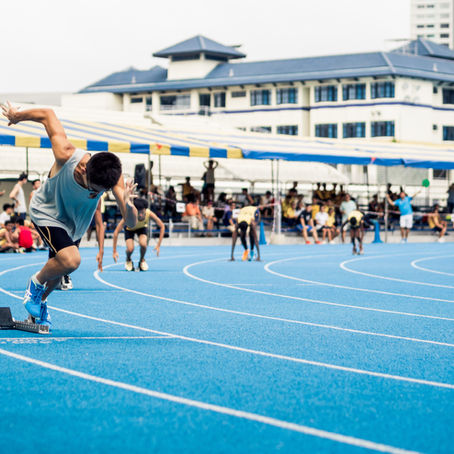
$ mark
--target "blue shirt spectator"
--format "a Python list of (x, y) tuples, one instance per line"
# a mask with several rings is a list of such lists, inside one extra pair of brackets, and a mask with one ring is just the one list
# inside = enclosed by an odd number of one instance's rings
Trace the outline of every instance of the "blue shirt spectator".
[(405, 196), (404, 198), (400, 198), (394, 201), (394, 205), (398, 207), (401, 215), (403, 216), (405, 215), (412, 214), (413, 212), (411, 204), (412, 198), (413, 197)]

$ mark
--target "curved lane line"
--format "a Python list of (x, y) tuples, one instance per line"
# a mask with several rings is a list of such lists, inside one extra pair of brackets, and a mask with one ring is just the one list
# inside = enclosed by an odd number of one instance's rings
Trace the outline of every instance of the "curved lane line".
[(454, 257), (454, 255), (446, 255), (444, 256), (437, 256), (419, 259), (415, 260), (411, 262), (411, 266), (419, 270), (420, 270), (437, 274), (450, 276), (454, 276), (454, 273), (442, 272), (443, 271), (434, 270), (429, 268), (425, 268), (417, 265), (415, 264), (424, 261), (425, 261), (437, 259), (441, 258)]
[[(287, 279), (324, 286), (364, 292), (371, 293), (386, 294), (384, 295), (426, 300), (450, 303), (454, 303), (454, 300), (444, 299), (399, 293), (390, 292), (378, 290), (368, 289), (328, 283), (300, 278), (273, 271), (270, 267), (276, 264), (299, 259), (303, 259), (306, 257), (293, 257), (270, 262), (265, 265), (264, 269), (271, 274)], [(418, 316), (453, 321), (454, 319), (434, 316), (411, 314), (406, 314), (409, 315)]]
[(369, 260), (374, 258), (389, 257), (389, 255), (384, 255), (382, 256), (362, 257), (358, 258), (350, 259), (340, 263), (340, 268), (348, 272), (369, 277), (376, 279), (380, 279), (412, 284), (417, 285), (434, 287), (441, 288), (454, 289), (454, 286), (422, 282), (403, 279), (395, 278), (357, 271), (350, 268), (346, 266), (346, 264), (359, 261), (365, 260)]
[(252, 421), (320, 438), (376, 451), (397, 454), (417, 454), (413, 451), (410, 451), (362, 439), (322, 430), (307, 426), (293, 423), (257, 414), (186, 398), (141, 387), (89, 374), (72, 369), (65, 368), (57, 365), (10, 352), (6, 350), (0, 349), (0, 354), (18, 360), (74, 377), (112, 387), (158, 399), (217, 413), (238, 418)]
[[(124, 327), (171, 337), (182, 340), (207, 345), (214, 346), (240, 352), (292, 362), (346, 372), (355, 373), (363, 375), (419, 384), (450, 389), (454, 389), (454, 384), (433, 381), (370, 371), (314, 361), (283, 355), (256, 350), (195, 338), (154, 330), (139, 326), (91, 316), (63, 309), (48, 305), (48, 307), (56, 311), (79, 317), (114, 325)], [(2, 291), (16, 299), (23, 299), (3, 289)], [(1, 273), (3, 274), (13, 270), (8, 270)]]
[[(269, 296), (274, 296), (282, 298), (319, 304), (342, 307), (377, 312), (416, 317), (450, 321), (454, 321), (453, 318), (442, 317), (429, 315), (403, 312), (352, 305), (331, 302), (306, 298), (287, 295), (240, 287), (234, 285), (221, 283), (201, 278), (189, 272), (189, 268), (202, 264), (218, 261), (218, 259), (213, 260), (209, 260), (197, 262), (188, 265), (184, 267), (183, 272), (189, 277), (196, 280), (213, 285), (234, 289), (242, 291), (261, 294)], [(331, 286), (331, 284), (321, 284), (319, 285), (324, 285)], [(289, 278), (297, 280), (298, 278), (287, 277)], [(270, 265), (277, 262), (271, 262)], [(316, 282), (314, 281), (306, 281), (309, 282)], [(449, 300), (448, 302), (454, 302)]]
[[(337, 326), (307, 322), (296, 320), (245, 312), (211, 306), (203, 305), (186, 301), (173, 299), (126, 288), (110, 283), (99, 277), (98, 271), (96, 271), (93, 276), (100, 282), (106, 285), (119, 290), (151, 298), (175, 303), (185, 305), (216, 311), (251, 317), (271, 320), (294, 324), (336, 330), (358, 334), (382, 337), (409, 341), (414, 342), (426, 343), (450, 347), (454, 347), (454, 344), (415, 338), (394, 335), (360, 330), (345, 328)], [(109, 265), (104, 268), (110, 267), (115, 265)]]

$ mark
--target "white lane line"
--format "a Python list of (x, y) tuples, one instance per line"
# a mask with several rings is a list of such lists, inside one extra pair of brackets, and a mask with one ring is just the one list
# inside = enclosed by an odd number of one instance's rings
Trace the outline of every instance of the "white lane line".
[[(300, 259), (301, 261), (307, 257), (292, 257), (290, 258), (283, 259), (270, 262), (264, 266), (265, 271), (283, 278), (317, 285), (343, 289), (370, 293), (385, 294), (383, 295), (396, 296), (406, 298), (419, 299), (433, 302), (433, 301), (450, 303), (454, 303), (454, 300), (443, 299), (409, 294), (399, 293), (370, 289), (361, 288), (336, 284), (327, 283), (319, 281), (315, 281), (296, 277), (277, 272), (271, 269), (271, 266), (281, 263)], [(417, 316), (445, 320), (453, 321), (454, 319), (435, 316), (404, 313), (407, 315)]]
[[(449, 347), (454, 347), (454, 344), (423, 339), (408, 337), (394, 335), (367, 331), (347, 328), (331, 325), (310, 322), (306, 322), (297, 320), (239, 311), (211, 306), (203, 305), (186, 301), (173, 299), (122, 287), (106, 281), (99, 276), (99, 272), (95, 271), (94, 276), (97, 280), (106, 285), (115, 289), (159, 300), (211, 310), (256, 318), (271, 320), (300, 325), (328, 329), (363, 335), (375, 336), (421, 343), (425, 343)], [(116, 265), (107, 265), (106, 268)], [(225, 284), (231, 286), (233, 284)]]
[(427, 268), (415, 264), (422, 262), (423, 261), (433, 260), (443, 258), (454, 257), (454, 255), (444, 255), (442, 256), (436, 256), (419, 259), (415, 260), (411, 262), (411, 266), (419, 270), (420, 270), (437, 274), (450, 276), (454, 276), (454, 273), (444, 272)]
[[(79, 317), (114, 325), (152, 333), (160, 335), (171, 336), (175, 338), (191, 342), (218, 347), (240, 352), (287, 361), (351, 373), (400, 381), (419, 384), (450, 389), (454, 389), (454, 384), (418, 379), (359, 369), (342, 366), (283, 355), (256, 350), (195, 338), (154, 330), (147, 328), (92, 316), (87, 315), (63, 309), (48, 305), (48, 307), (56, 311)], [(3, 289), (3, 292), (17, 299), (21, 298)]]
[(18, 337), (6, 338), (0, 337), (0, 344), (10, 343), (11, 344), (22, 344), (33, 343), (37, 341), (41, 343), (62, 342), (70, 340), (135, 340), (162, 339), (172, 339), (172, 336), (86, 336), (76, 337), (78, 336), (70, 337), (45, 337), (42, 336), (38, 337)]
[(415, 451), (410, 451), (379, 443), (310, 427), (281, 420), (262, 415), (186, 398), (141, 387), (89, 374), (72, 369), (65, 368), (57, 365), (10, 352), (0, 348), (0, 354), (12, 358), (74, 377), (112, 387), (158, 399), (192, 407), (207, 411), (213, 412), (260, 423), (320, 438), (376, 451), (397, 454), (415, 454)]
[[(286, 294), (282, 294), (234, 286), (235, 285), (226, 284), (201, 278), (193, 274), (188, 271), (191, 267), (199, 265), (218, 261), (218, 258), (213, 260), (206, 260), (187, 265), (183, 270), (184, 274), (191, 278), (208, 284), (235, 289), (242, 291), (278, 297), (286, 299), (294, 300), (339, 307), (376, 312), (423, 318), (434, 319), (448, 321), (454, 321), (454, 318), (451, 318), (413, 313), (373, 308), (361, 306), (338, 303), (301, 297), (291, 296)], [(331, 284), (319, 284), (324, 285), (331, 286)], [(287, 277), (295, 280), (298, 278)], [(278, 262), (270, 262), (270, 265)], [(269, 270), (274, 274), (279, 274), (277, 273)], [(284, 274), (282, 277), (286, 277)], [(454, 300), (448, 302), (454, 302)], [(337, 286), (333, 284), (332, 286)]]
[(363, 257), (351, 259), (340, 263), (340, 268), (348, 272), (369, 277), (376, 279), (380, 279), (411, 284), (416, 285), (434, 287), (441, 288), (454, 289), (454, 286), (439, 284), (429, 283), (418, 281), (409, 280), (384, 276), (375, 274), (362, 272), (360, 271), (354, 270), (346, 266), (346, 264), (359, 261), (368, 260), (376, 258), (383, 258), (381, 257), (393, 258), (388, 255), (381, 256)]

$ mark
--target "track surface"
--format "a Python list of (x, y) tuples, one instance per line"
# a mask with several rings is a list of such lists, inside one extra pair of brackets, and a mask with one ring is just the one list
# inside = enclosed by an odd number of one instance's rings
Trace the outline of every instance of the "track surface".
[[(453, 452), (454, 392), (454, 243), (437, 244), (366, 245), (366, 255), (351, 257), (349, 245), (321, 246), (264, 246), (262, 262), (227, 262), (228, 250), (218, 247), (164, 248), (160, 259), (149, 259), (149, 272), (125, 272), (123, 264), (113, 264), (107, 250), (105, 272), (95, 271), (95, 249), (82, 249), (83, 263), (73, 276), (74, 290), (54, 292), (49, 299), (54, 331), (49, 337), (14, 331), (0, 331), (0, 357), (2, 404), (0, 411), (1, 452), (16, 453), (116, 453), (189, 452), (193, 453), (340, 452)], [(45, 252), (28, 255), (0, 255), (0, 306), (11, 306), (15, 318), (26, 317), (21, 301), (27, 278), (47, 260)]]

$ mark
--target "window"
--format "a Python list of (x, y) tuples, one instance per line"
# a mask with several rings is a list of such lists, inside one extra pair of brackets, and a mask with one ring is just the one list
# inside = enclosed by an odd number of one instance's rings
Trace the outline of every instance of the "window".
[(441, 25), (440, 23), (440, 28), (449, 28), (449, 23), (442, 23)]
[(202, 107), (210, 107), (211, 105), (211, 95), (209, 94), (199, 94), (199, 106)]
[(393, 137), (394, 135), (395, 129), (395, 125), (394, 121), (378, 121), (374, 122), (371, 122), (371, 137)]
[(365, 122), (358, 122), (356, 123), (344, 123), (343, 126), (343, 137), (346, 138), (365, 137)]
[(160, 110), (167, 110), (190, 109), (190, 95), (166, 95), (164, 96), (160, 96)]
[(282, 126), (278, 126), (277, 129), (277, 134), (292, 135), (298, 135), (298, 126), (296, 125), (286, 125)]
[(434, 86), (433, 87), (433, 94), (437, 94), (438, 92), (438, 87)]
[(343, 85), (343, 100), (360, 99), (365, 99), (366, 97), (366, 85), (364, 84), (345, 84), (347, 85)]
[(371, 97), (372, 99), (381, 98), (394, 98), (395, 94), (395, 89), (394, 82), (374, 82), (376, 83), (371, 83)]
[(234, 91), (231, 93), (231, 97), (234, 98), (246, 97), (246, 91)]
[(276, 94), (277, 104), (296, 104), (297, 102), (297, 89), (295, 88), (284, 88), (280, 89), (277, 89)]
[(315, 102), (336, 101), (337, 101), (337, 86), (331, 85), (327, 85), (325, 86), (321, 86), (315, 87)]
[(443, 140), (446, 141), (454, 141), (454, 126), (443, 126)]
[(190, 55), (184, 56), (186, 55), (178, 56), (172, 56), (171, 59), (173, 62), (184, 61), (195, 60), (199, 60), (200, 58), (200, 54), (195, 54), (197, 55)]
[(433, 169), (433, 178), (435, 179), (439, 179), (443, 180), (447, 179), (448, 175), (448, 171), (445, 169)]
[(130, 98), (130, 102), (131, 104), (142, 103), (143, 101), (143, 97), (132, 97)]
[(271, 103), (271, 94), (270, 90), (254, 90), (250, 93), (251, 97), (250, 100), (251, 106), (262, 105), (270, 105)]
[(440, 36), (440, 38), (449, 38), (450, 34), (449, 36), (449, 33), (441, 33)]
[(426, 28), (434, 28), (434, 24), (428, 24), (427, 23)]
[(443, 88), (443, 104), (454, 104), (454, 89)]
[(145, 98), (146, 104), (146, 111), (151, 111), (152, 109), (152, 96), (150, 95)]
[(254, 126), (256, 127), (251, 127), (250, 130), (251, 132), (266, 133), (271, 133), (272, 131), (272, 127), (270, 126)]
[(424, 28), (424, 25), (417, 25), (417, 28), (420, 29)]
[(337, 138), (337, 124), (317, 124), (319, 125), (315, 125), (315, 135), (316, 137)]
[(226, 96), (225, 92), (219, 92), (214, 94), (214, 107), (225, 107), (226, 105), (226, 101), (225, 103), (226, 97)]

